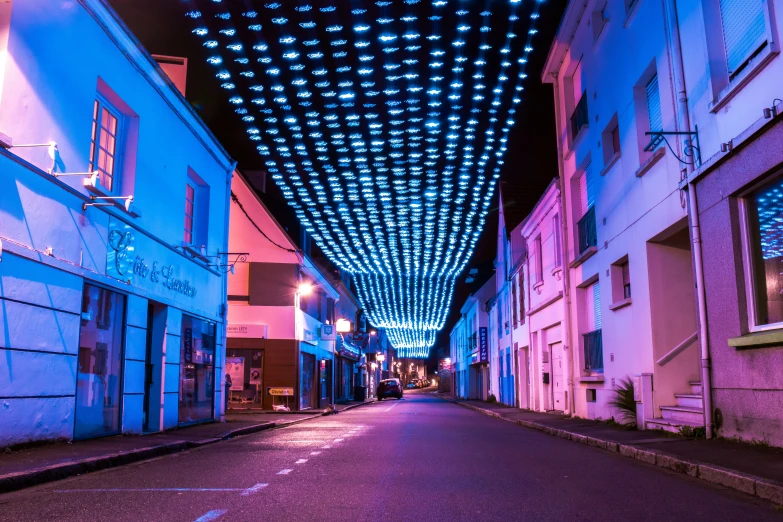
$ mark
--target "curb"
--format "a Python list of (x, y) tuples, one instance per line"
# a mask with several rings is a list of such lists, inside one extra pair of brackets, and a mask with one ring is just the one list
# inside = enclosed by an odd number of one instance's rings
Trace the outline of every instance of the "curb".
[[(83, 474), (151, 459), (173, 453), (180, 452), (231, 439), (238, 436), (251, 434), (276, 428), (282, 428), (324, 416), (323, 412), (293, 421), (261, 423), (232, 430), (215, 437), (192, 441), (177, 441), (155, 446), (120, 452), (18, 472), (0, 475), (0, 494), (16, 491), (34, 486)], [(364, 402), (347, 406), (338, 412), (345, 411), (375, 402), (371, 400)]]
[(529, 421), (508, 419), (495, 412), (449, 398), (439, 397), (444, 400), (478, 412), (490, 417), (497, 418), (524, 427), (543, 432), (547, 434), (598, 448), (675, 472), (685, 474), (704, 481), (748, 494), (773, 503), (783, 507), (783, 483), (698, 461), (683, 459), (677, 456), (658, 451), (653, 451), (611, 441), (595, 438)]

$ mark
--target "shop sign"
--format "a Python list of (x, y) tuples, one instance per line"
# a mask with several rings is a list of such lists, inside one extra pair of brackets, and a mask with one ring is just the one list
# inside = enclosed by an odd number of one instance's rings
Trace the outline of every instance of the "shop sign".
[(309, 344), (315, 345), (319, 344), (318, 343), (317, 337), (313, 331), (307, 330), (305, 329), (303, 332), (303, 341)]
[(148, 238), (129, 225), (114, 218), (110, 218), (107, 241), (106, 275), (129, 283), (138, 284), (146, 280), (154, 286), (159, 286), (193, 299), (198, 294), (193, 282), (178, 275), (174, 264), (167, 260), (155, 259), (149, 260), (143, 256), (147, 251), (154, 252), (157, 246), (154, 241)]
[(192, 363), (193, 347), (192, 328), (185, 328), (184, 335), (184, 354), (186, 363)]
[(487, 327), (479, 327), (479, 362), (489, 362), (487, 331)]
[(268, 387), (267, 390), (268, 395), (273, 396), (294, 396), (294, 387)]
[(238, 338), (258, 338), (265, 339), (267, 336), (267, 330), (268, 326), (263, 324), (238, 324), (234, 323), (227, 326), (227, 337)]

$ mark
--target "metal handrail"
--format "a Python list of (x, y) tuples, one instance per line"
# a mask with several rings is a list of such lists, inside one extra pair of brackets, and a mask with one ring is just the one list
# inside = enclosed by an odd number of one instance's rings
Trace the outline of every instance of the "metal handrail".
[(659, 366), (663, 366), (673, 359), (681, 352), (691, 344), (698, 339), (698, 330), (692, 334), (666, 354), (656, 361)]

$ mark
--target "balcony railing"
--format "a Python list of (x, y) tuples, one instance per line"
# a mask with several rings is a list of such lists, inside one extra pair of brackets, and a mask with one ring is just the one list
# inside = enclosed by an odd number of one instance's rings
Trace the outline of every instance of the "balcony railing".
[(584, 347), (584, 354), (585, 370), (590, 371), (603, 371), (603, 358), (602, 335), (602, 331), (599, 329), (583, 335)]
[(572, 140), (576, 138), (583, 126), (587, 126), (589, 123), (588, 117), (587, 96), (584, 92), (570, 117), (571, 135)]
[(597, 245), (597, 240), (595, 214), (594, 207), (591, 207), (578, 222), (577, 226), (579, 238), (579, 254), (581, 254), (590, 247)]

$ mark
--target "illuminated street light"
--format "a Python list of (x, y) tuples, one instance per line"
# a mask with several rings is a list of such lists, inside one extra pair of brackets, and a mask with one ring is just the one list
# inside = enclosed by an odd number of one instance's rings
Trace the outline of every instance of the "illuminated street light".
[(310, 295), (313, 291), (313, 285), (309, 283), (301, 283), (298, 288), (298, 291), (300, 295), (305, 296)]
[(335, 325), (337, 333), (351, 333), (351, 323), (347, 319), (341, 318), (336, 321)]

